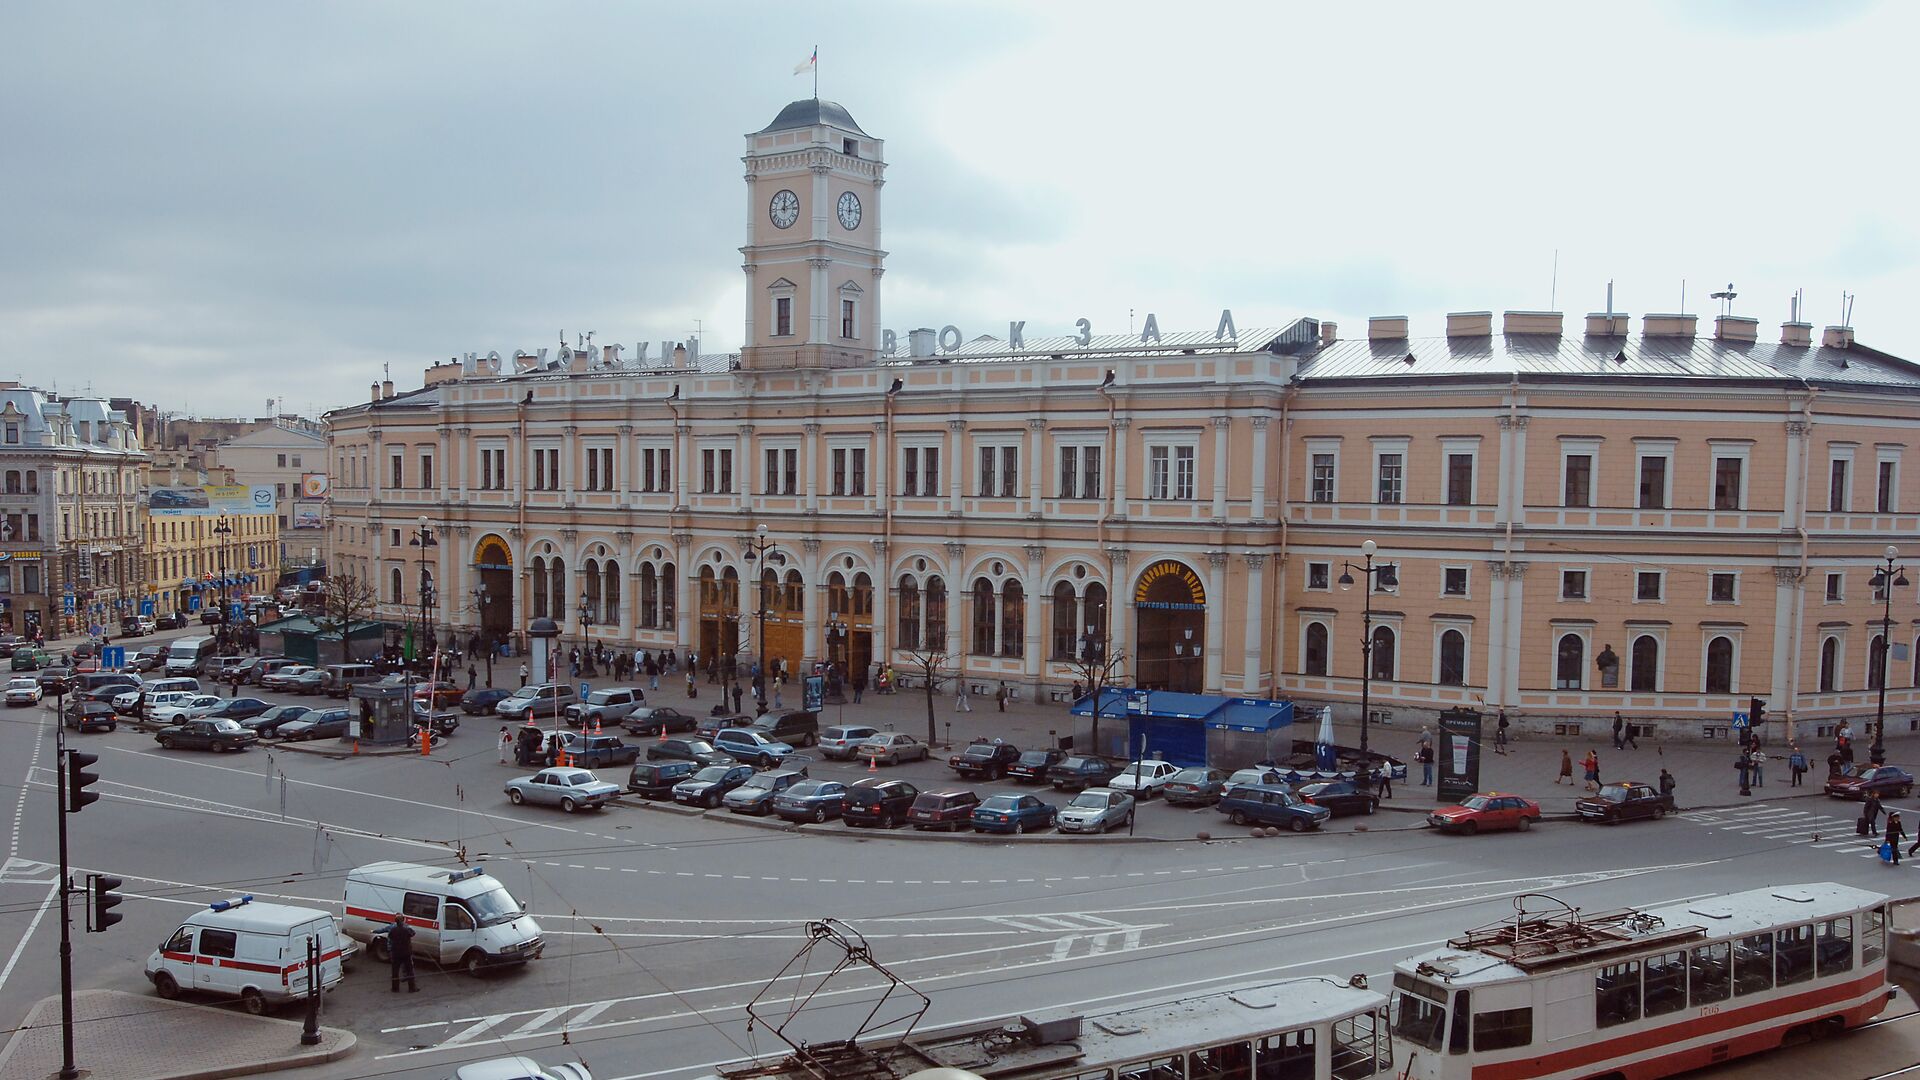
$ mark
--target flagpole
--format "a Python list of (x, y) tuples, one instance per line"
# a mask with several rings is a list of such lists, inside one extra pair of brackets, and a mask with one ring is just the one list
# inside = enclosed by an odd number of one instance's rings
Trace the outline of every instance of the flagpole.
[(814, 51), (815, 60), (813, 66), (814, 99), (818, 101), (818, 66), (817, 55), (818, 47), (816, 43)]

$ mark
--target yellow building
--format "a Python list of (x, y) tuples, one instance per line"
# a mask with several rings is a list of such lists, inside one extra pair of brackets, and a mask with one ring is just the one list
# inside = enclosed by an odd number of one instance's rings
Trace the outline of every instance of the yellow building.
[[(217, 512), (169, 513), (169, 507), (160, 507), (158, 517), (150, 506), (145, 518), (146, 549), (149, 559), (148, 588), (156, 614), (182, 613), (195, 618), (200, 610), (218, 607), (224, 581), (226, 597), (235, 603), (252, 594), (270, 594), (279, 576), (279, 522), (275, 512), (223, 514)], [(172, 488), (167, 491), (201, 490)]]

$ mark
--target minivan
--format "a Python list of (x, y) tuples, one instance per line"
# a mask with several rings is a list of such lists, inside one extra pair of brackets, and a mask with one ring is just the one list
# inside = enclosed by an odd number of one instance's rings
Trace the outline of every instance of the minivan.
[(756, 718), (753, 722), (754, 726), (763, 730), (771, 738), (797, 748), (812, 747), (818, 740), (820, 730), (817, 714), (806, 710), (793, 709), (771, 711)]
[(212, 654), (214, 640), (209, 636), (177, 638), (170, 646), (165, 663), (166, 674), (181, 676), (201, 673), (206, 661)]
[(327, 697), (343, 699), (347, 698), (351, 687), (358, 684), (377, 681), (380, 677), (371, 665), (360, 663), (328, 664), (324, 669), (323, 689)]
[(343, 977), (344, 951), (338, 927), (331, 914), (321, 909), (255, 902), (250, 894), (215, 903), (190, 915), (146, 960), (145, 973), (161, 997), (171, 999), (186, 991), (238, 997), (248, 1013), (259, 1015), (271, 1005), (308, 996), (308, 939), (317, 939), (320, 947), (320, 986), (331, 992)]
[(498, 703), (494, 708), (498, 715), (529, 720), (541, 717), (552, 719), (561, 716), (565, 707), (578, 699), (572, 685), (564, 683), (547, 683), (520, 687), (513, 696)]
[(378, 862), (350, 870), (345, 884), (343, 932), (368, 946), (376, 961), (389, 959), (384, 932), (402, 913), (416, 932), (414, 947), (416, 955), (446, 965), (461, 964), (470, 975), (496, 965), (520, 965), (540, 957), (544, 947), (541, 928), (497, 878), (480, 866), (456, 870), (395, 862)]

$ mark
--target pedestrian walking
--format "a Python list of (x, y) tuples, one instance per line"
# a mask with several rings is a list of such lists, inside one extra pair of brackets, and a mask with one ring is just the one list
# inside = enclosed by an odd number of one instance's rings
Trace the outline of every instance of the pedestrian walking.
[(1375, 775), (1378, 798), (1384, 800), (1393, 797), (1391, 766), (1384, 766), (1377, 770)]
[(1573, 763), (1568, 750), (1563, 749), (1561, 753), (1561, 761), (1558, 774), (1555, 781), (1556, 785), (1564, 781), (1567, 785), (1572, 786)]
[(1002, 680), (996, 692), (997, 707), (999, 712), (1004, 713), (1006, 710), (1007, 701), (1009, 696), (1009, 691), (1006, 683)]
[(1415, 759), (1422, 767), (1422, 786), (1430, 786), (1433, 782), (1433, 751), (1428, 730), (1423, 727), (1416, 746)]
[(1591, 793), (1598, 791), (1600, 784), (1600, 776), (1599, 761), (1596, 751), (1590, 749), (1583, 760), (1584, 790)]
[(1509, 721), (1503, 709), (1497, 716), (1495, 748), (1498, 755), (1507, 755)]
[(1668, 811), (1676, 811), (1677, 807), (1674, 800), (1674, 793), (1677, 785), (1674, 778), (1667, 769), (1662, 767), (1659, 777), (1658, 784), (1663, 804)]
[(1843, 765), (1851, 765), (1854, 761), (1854, 753), (1852, 745), (1852, 731), (1849, 723), (1842, 721), (1835, 734), (1835, 751), (1840, 757)]
[(509, 753), (515, 743), (507, 726), (503, 725), (500, 729), (499, 750), (499, 761), (502, 765), (507, 763)]
[(412, 942), (415, 931), (405, 923), (403, 914), (396, 913), (393, 921), (384, 933), (387, 938), (391, 978), (391, 993), (399, 993), (401, 980), (405, 979), (410, 993), (418, 992), (413, 959)]
[(773, 693), (773, 708), (777, 710), (784, 708), (782, 690), (780, 685), (776, 682)]
[(698, 692), (698, 688), (695, 670), (690, 664), (686, 669), (685, 676), (687, 694), (690, 699), (697, 698)]
[(956, 712), (968, 713), (972, 711), (967, 685), (964, 678), (956, 678), (957, 689), (956, 694)]
[(469, 692), (477, 687), (478, 672), (476, 667), (470, 662), (468, 672), (468, 688)]
[(1790, 744), (1790, 754), (1788, 760), (1790, 775), (1790, 787), (1798, 787), (1802, 786), (1804, 774), (1808, 771), (1809, 764), (1806, 756), (1796, 744)]
[(1613, 748), (1617, 750), (1625, 750), (1624, 742), (1625, 724), (1620, 712), (1616, 711), (1614, 715), (1612, 728)]
[(853, 701), (856, 705), (862, 702), (865, 688), (867, 684), (864, 672), (855, 674), (851, 682), (853, 693)]
[(528, 684), (529, 668), (523, 661), (519, 668), (519, 674), (520, 686), (523, 688)]
[(736, 682), (732, 687), (732, 692), (733, 710), (736, 714), (741, 712), (743, 697), (743, 691), (741, 686)]
[(1749, 759), (1754, 786), (1764, 786), (1764, 766), (1768, 758), (1757, 746), (1749, 751)]
[(1879, 835), (1879, 819), (1882, 813), (1882, 805), (1877, 793), (1869, 792), (1863, 803), (1861, 821), (1865, 826), (1864, 835)]
[(1901, 860), (1901, 842), (1906, 838), (1899, 813), (1893, 811), (1888, 813), (1883, 842), (1890, 848), (1889, 864), (1897, 866)]

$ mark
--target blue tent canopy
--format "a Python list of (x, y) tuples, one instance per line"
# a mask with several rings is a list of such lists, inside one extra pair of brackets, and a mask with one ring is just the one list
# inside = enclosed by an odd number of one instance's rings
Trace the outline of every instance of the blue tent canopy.
[[(1116, 724), (1098, 728), (1099, 744), (1093, 752), (1133, 756), (1144, 746), (1178, 765), (1204, 765), (1207, 761), (1208, 731), (1268, 733), (1291, 725), (1293, 714), (1292, 702), (1159, 691), (1140, 691), (1121, 688), (1103, 688), (1099, 700), (1100, 720), (1127, 720), (1124, 737)], [(1094, 697), (1090, 695), (1072, 705), (1072, 716), (1093, 717)]]

